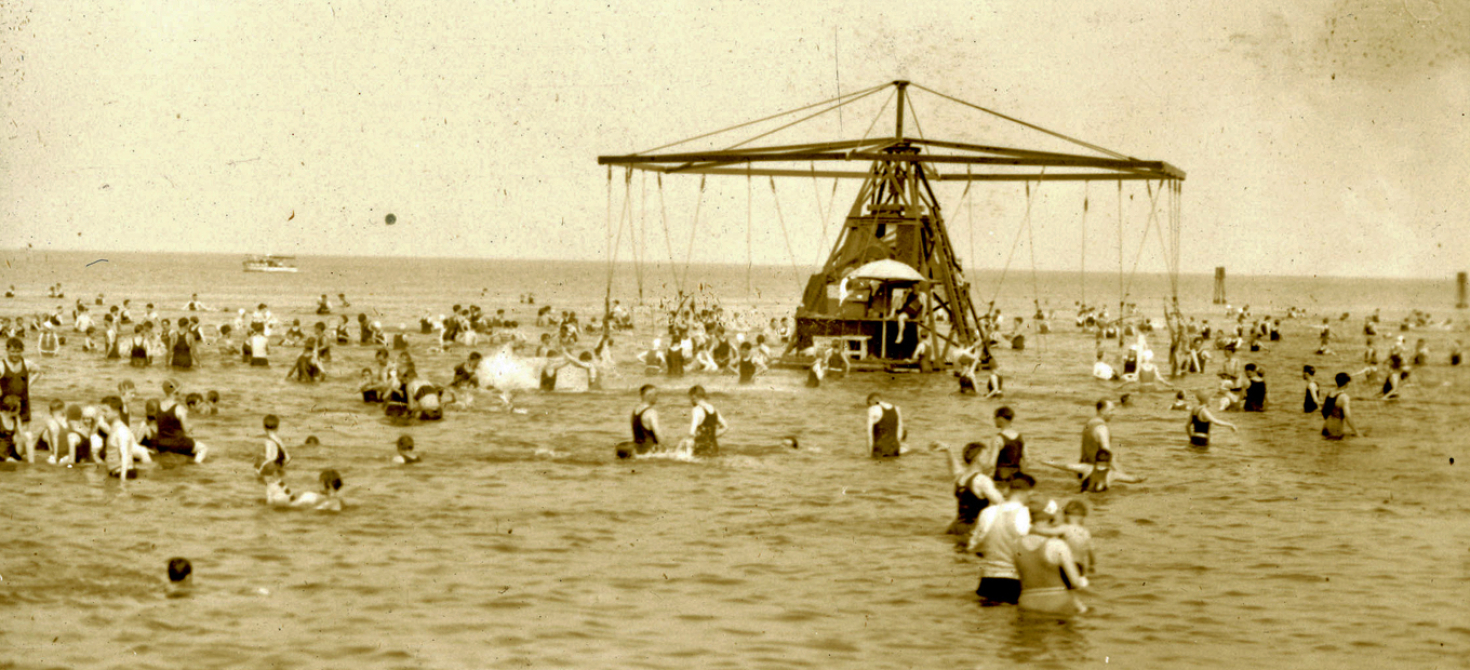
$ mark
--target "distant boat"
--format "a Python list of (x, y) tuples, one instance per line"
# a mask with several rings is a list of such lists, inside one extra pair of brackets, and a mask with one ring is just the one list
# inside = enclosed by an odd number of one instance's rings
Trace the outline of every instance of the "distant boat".
[(292, 257), (284, 256), (265, 255), (263, 256), (254, 256), (244, 261), (243, 266), (245, 272), (295, 273), (299, 271), (291, 262)]

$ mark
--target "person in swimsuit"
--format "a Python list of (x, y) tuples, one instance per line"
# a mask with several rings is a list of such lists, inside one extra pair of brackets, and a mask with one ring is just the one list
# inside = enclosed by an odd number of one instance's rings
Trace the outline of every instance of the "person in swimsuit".
[(262, 454), (254, 461), (258, 473), (263, 475), (263, 468), (268, 465), (273, 465), (279, 468), (283, 468), (290, 462), (291, 458), (277, 432), (280, 424), (279, 418), (273, 414), (267, 414), (263, 420), (263, 426), (265, 431)]
[(646, 384), (639, 389), (640, 403), (633, 411), (630, 418), (632, 437), (631, 441), (620, 443), (614, 447), (617, 458), (623, 459), (660, 450), (661, 439), (656, 406), (658, 391), (657, 386)]
[(1053, 460), (1043, 460), (1043, 464), (1053, 468), (1074, 473), (1080, 480), (1080, 492), (1085, 493), (1107, 491), (1115, 482), (1136, 483), (1146, 481), (1145, 477), (1129, 475), (1119, 469), (1111, 451), (1101, 447), (1096, 453), (1096, 460), (1089, 464), (1084, 463), (1068, 464)]
[(18, 416), (22, 424), (29, 424), (31, 420), (30, 397), (30, 388), (42, 375), (28, 359), (24, 358), (24, 341), (18, 337), (12, 337), (7, 340), (6, 349), (6, 358), (0, 362), (0, 397), (8, 396), (15, 397), (19, 405)]
[(1346, 389), (1352, 378), (1348, 373), (1340, 372), (1334, 378), (1336, 388), (1324, 397), (1321, 412), (1325, 422), (1321, 434), (1328, 439), (1339, 440), (1349, 435), (1359, 435), (1358, 431), (1352, 420), (1349, 398)]
[(397, 453), (392, 460), (393, 464), (402, 465), (407, 465), (419, 463), (421, 459), (414, 451), (415, 445), (412, 436), (406, 435), (402, 435), (397, 439), (396, 446)]
[(689, 396), (692, 408), (689, 440), (692, 440), (692, 455), (702, 457), (719, 455), (718, 438), (728, 431), (728, 425), (721, 414), (709, 403), (705, 389), (698, 384), (689, 389)]
[(450, 385), (456, 388), (467, 386), (474, 388), (479, 387), (478, 370), (483, 355), (477, 351), (472, 351), (465, 362), (455, 367), (453, 375), (453, 380)]
[(1189, 438), (1190, 446), (1198, 448), (1208, 448), (1210, 443), (1210, 431), (1212, 424), (1218, 424), (1229, 428), (1234, 432), (1238, 430), (1235, 425), (1217, 418), (1211, 413), (1208, 404), (1208, 397), (1202, 392), (1196, 392), (1195, 396), (1197, 401), (1186, 422), (1186, 432)]
[(138, 445), (129, 427), (121, 418), (122, 400), (117, 395), (104, 398), (100, 407), (106, 435), (106, 442), (104, 458), (109, 475), (121, 479), (131, 479), (136, 478), (135, 460), (151, 464), (151, 458), (146, 449)]
[(905, 435), (901, 410), (896, 406), (884, 401), (878, 393), (872, 393), (867, 398), (867, 428), (868, 445), (873, 457), (897, 457), (907, 450), (902, 446)]
[(980, 514), (991, 505), (1004, 504), (1005, 498), (993, 479), (995, 454), (991, 446), (981, 442), (972, 442), (957, 450), (942, 442), (933, 442), (930, 449), (946, 451), (954, 487), (953, 491), (957, 504), (957, 516), (947, 529), (945, 534), (958, 536), (961, 543), (965, 542), (972, 533)]
[(5, 461), (33, 461), (34, 457), (30, 446), (31, 440), (20, 419), (20, 402), (17, 396), (7, 395), (0, 398), (0, 456)]
[(1023, 610), (1061, 616), (1069, 616), (1087, 612), (1087, 607), (1074, 595), (1073, 591), (1088, 588), (1088, 579), (1077, 570), (1076, 558), (1065, 540), (1053, 536), (1058, 530), (1054, 522), (1057, 510), (1056, 501), (1043, 501), (1038, 499), (1028, 502), (1030, 522), (1027, 534), (1016, 543), (1014, 560), (1020, 583), (1020, 593), (1017, 604)]
[(738, 375), (738, 383), (742, 385), (748, 385), (753, 383), (755, 377), (766, 370), (762, 360), (757, 354), (751, 343), (745, 342), (740, 345), (740, 355), (733, 365)]
[(1305, 365), (1303, 368), (1303, 378), (1306, 384), (1303, 408), (1304, 413), (1310, 414), (1318, 411), (1323, 401), (1321, 390), (1315, 380), (1315, 368), (1311, 365)]
[(1007, 482), (1006, 502), (988, 506), (979, 517), (967, 545), (967, 550), (980, 556), (980, 579), (976, 592), (984, 606), (1016, 604), (1023, 590), (1015, 559), (1020, 540), (1030, 532), (1031, 522), (1027, 505), (1035, 482), (1029, 475), (1021, 474)]
[(1245, 366), (1246, 387), (1244, 392), (1243, 411), (1250, 412), (1265, 412), (1267, 390), (1263, 372), (1254, 363), (1250, 363)]
[(1014, 410), (1003, 405), (994, 412), (994, 424), (999, 431), (992, 440), (995, 457), (995, 469), (993, 477), (998, 482), (1008, 481), (1023, 471), (1025, 462), (1023, 437), (1012, 426), (1015, 417)]
[(1065, 542), (1071, 551), (1079, 574), (1085, 577), (1095, 573), (1096, 563), (1091, 534), (1085, 525), (1088, 514), (1088, 505), (1081, 500), (1075, 499), (1070, 501), (1063, 507), (1061, 524), (1058, 528), (1060, 538)]
[(1115, 413), (1115, 406), (1112, 400), (1103, 399), (1096, 402), (1096, 414), (1086, 422), (1082, 433), (1080, 463), (1089, 464), (1096, 463), (1096, 454), (1101, 449), (1112, 449), (1114, 445), (1111, 440), (1110, 429), (1107, 423)]
[(1449, 364), (1452, 366), (1459, 366), (1462, 361), (1462, 346), (1460, 341), (1457, 340), (1453, 342), (1450, 352), (1449, 359)]
[(169, 365), (175, 369), (186, 370), (194, 368), (194, 359), (191, 341), (192, 334), (187, 327), (186, 323), (181, 318), (179, 330), (174, 335), (169, 347), (170, 352)]
[(190, 436), (187, 421), (188, 412), (184, 404), (179, 402), (177, 396), (178, 384), (172, 380), (166, 380), (162, 385), (164, 397), (160, 402), (157, 417), (157, 428), (151, 446), (160, 452), (174, 453), (191, 457), (197, 463), (202, 463), (208, 451), (205, 445), (196, 441)]
[(295, 495), (290, 504), (292, 508), (328, 511), (341, 511), (343, 507), (343, 502), (340, 496), (340, 490), (343, 485), (340, 475), (335, 469), (328, 469), (322, 471), (319, 477), (322, 487), (321, 493), (309, 491)]
[(55, 464), (67, 448), (67, 425), (65, 417), (66, 403), (59, 398), (51, 400), (48, 406), (49, 414), (45, 424), (27, 452), (27, 462), (34, 462), (37, 451), (47, 451), (47, 463)]

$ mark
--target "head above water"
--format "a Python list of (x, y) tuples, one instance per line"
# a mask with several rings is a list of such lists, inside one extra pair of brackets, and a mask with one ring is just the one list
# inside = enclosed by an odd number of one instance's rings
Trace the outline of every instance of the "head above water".
[(1351, 382), (1351, 375), (1345, 372), (1340, 372), (1335, 375), (1334, 380), (1338, 387), (1343, 387), (1347, 385)]
[(651, 404), (656, 400), (658, 388), (652, 384), (646, 384), (639, 388), (639, 397), (650, 404)]
[(1096, 411), (1096, 415), (1106, 420), (1112, 417), (1115, 407), (1114, 402), (1109, 399), (1102, 399), (1097, 401), (1095, 405)]
[(707, 397), (707, 391), (700, 385), (693, 385), (689, 391), (689, 396), (693, 402), (697, 402), (705, 400)]
[(408, 435), (401, 435), (397, 440), (396, 446), (399, 451), (412, 451), (414, 448), (414, 440), (412, 436)]
[(321, 472), (319, 478), (325, 491), (338, 491), (343, 487), (343, 482), (339, 473), (333, 469), (326, 469)]
[(180, 557), (170, 558), (167, 564), (167, 574), (170, 582), (176, 584), (188, 581), (192, 575), (192, 565), (188, 559)]

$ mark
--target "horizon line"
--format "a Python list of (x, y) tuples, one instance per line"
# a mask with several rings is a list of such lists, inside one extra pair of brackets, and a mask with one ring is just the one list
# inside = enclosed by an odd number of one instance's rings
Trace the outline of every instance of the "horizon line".
[[(107, 251), (80, 249), (41, 250), (30, 248), (0, 248), (0, 254), (17, 253), (21, 254), (42, 253), (92, 254), (183, 255), (249, 257), (266, 255), (296, 258), (381, 259), (401, 258), (423, 260), (539, 262), (579, 263), (607, 265), (607, 260), (572, 259), (545, 257), (529, 257), (401, 255), (297, 253), (285, 254), (255, 254), (235, 252), (195, 251), (161, 251), (115, 250)], [(1264, 277), (1284, 279), (1348, 279), (1410, 281), (1455, 281), (1459, 271), (1450, 271), (1442, 277), (1420, 275), (1408, 276), (1373, 275), (1310, 275), (1263, 273), (1242, 273), (1231, 275), (1228, 266), (1215, 266), (1227, 269), (1227, 277)], [(723, 262), (691, 262), (692, 265), (739, 268), (748, 264)], [(789, 263), (750, 263), (749, 267), (788, 269), (794, 267)], [(1214, 268), (1204, 272), (1181, 272), (1180, 276), (1212, 277)], [(1005, 268), (963, 267), (965, 271), (1004, 272)], [(1076, 270), (1056, 270), (1036, 269), (1038, 273), (1076, 274)], [(1140, 271), (1134, 274), (1156, 276), (1167, 276), (1166, 272)], [(629, 260), (617, 260), (616, 265), (636, 266), (640, 261)], [(1090, 270), (1084, 274), (1113, 276), (1115, 272)], [(660, 261), (641, 261), (645, 265), (681, 265)], [(795, 267), (818, 270), (821, 265), (803, 265)]]

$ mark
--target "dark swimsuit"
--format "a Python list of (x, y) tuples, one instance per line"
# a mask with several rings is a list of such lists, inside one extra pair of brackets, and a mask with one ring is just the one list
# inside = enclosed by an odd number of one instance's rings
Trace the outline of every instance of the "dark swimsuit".
[(3, 360), (3, 374), (0, 374), (0, 398), (7, 396), (16, 396), (20, 402), (19, 417), (22, 423), (27, 423), (31, 420), (29, 390), (29, 375), (28, 368), (23, 358), (17, 368), (12, 368), (9, 360)]
[(1020, 465), (1024, 455), (1024, 441), (1019, 435), (1013, 440), (1002, 435), (1003, 443), (997, 457), (996, 469), (993, 478), (995, 482), (1007, 482), (1020, 473)]
[(891, 406), (882, 409), (882, 417), (872, 426), (873, 438), (873, 447), (872, 456), (877, 457), (895, 457), (900, 455), (900, 438), (898, 434), (898, 412), (896, 407)]
[(1196, 409), (1190, 416), (1191, 427), (1190, 442), (1192, 446), (1201, 447), (1209, 447), (1209, 433), (1212, 422), (1201, 420), (1200, 415), (1201, 409)]
[(178, 405), (174, 405), (159, 412), (157, 418), (157, 429), (153, 445), (158, 451), (186, 455), (194, 455), (195, 441), (184, 434), (182, 422), (176, 414)]
[(957, 504), (957, 517), (948, 530), (948, 534), (966, 536), (972, 531), (982, 511), (988, 507), (990, 503), (989, 499), (976, 495), (971, 488), (974, 478), (984, 473), (975, 472), (963, 478), (955, 485), (954, 494)]
[(706, 410), (706, 415), (696, 430), (693, 453), (697, 456), (713, 456), (718, 454), (719, 448), (717, 433), (719, 422), (719, 413), (711, 407)]
[(191, 346), (188, 341), (189, 334), (185, 333), (179, 333), (176, 338), (172, 350), (173, 355), (171, 362), (172, 367), (182, 369), (190, 369), (193, 365)]

